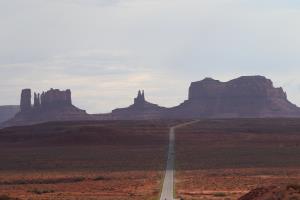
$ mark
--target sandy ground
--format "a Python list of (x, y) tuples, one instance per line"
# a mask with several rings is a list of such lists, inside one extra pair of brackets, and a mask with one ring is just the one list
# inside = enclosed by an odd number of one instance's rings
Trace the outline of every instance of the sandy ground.
[(230, 199), (234, 200), (237, 199), (252, 189), (259, 187), (263, 187), (271, 185), (288, 184), (296, 183), (300, 183), (300, 169), (277, 169), (265, 168), (267, 169), (260, 168), (255, 169), (238, 169), (216, 170), (195, 170), (189, 171), (177, 172), (176, 180), (177, 190), (177, 196), (186, 199), (193, 199), (197, 200), (214, 199)]
[(182, 197), (189, 200), (216, 199), (232, 200), (237, 199), (252, 189), (259, 187), (267, 187), (271, 185), (279, 185), (300, 183), (300, 119), (247, 119), (229, 120), (206, 120), (180, 130), (176, 133), (176, 147), (177, 151), (176, 158), (176, 191), (177, 197)]
[[(62, 199), (75, 200), (83, 199), (88, 200), (125, 200), (130, 199), (137, 200), (146, 199), (148, 200), (157, 199), (159, 195), (162, 173), (157, 171), (130, 171), (126, 172), (80, 172), (56, 173), (52, 172), (48, 173), (32, 173), (20, 174), (13, 172), (0, 173), (0, 178), (1, 182), (0, 189), (0, 194), (5, 194), (11, 197), (27, 200), (49, 200), (53, 199), (62, 200)], [(55, 183), (51, 183), (51, 181), (56, 181)]]

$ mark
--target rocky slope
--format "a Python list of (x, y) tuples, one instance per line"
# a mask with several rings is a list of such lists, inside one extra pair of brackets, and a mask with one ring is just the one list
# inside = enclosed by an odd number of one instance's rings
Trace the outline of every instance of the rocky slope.
[(283, 186), (273, 186), (258, 188), (251, 191), (239, 199), (240, 200), (299, 200), (300, 198), (300, 185), (292, 184), (291, 185)]
[(19, 106), (15, 105), (9, 105), (7, 106), (0, 106), (0, 123), (1, 123), (10, 119), (13, 118), (16, 113), (19, 112), (20, 109)]

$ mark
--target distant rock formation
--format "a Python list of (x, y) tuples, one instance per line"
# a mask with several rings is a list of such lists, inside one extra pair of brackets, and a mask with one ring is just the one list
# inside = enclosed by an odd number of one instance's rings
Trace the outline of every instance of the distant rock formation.
[(40, 93), (34, 93), (34, 102), (32, 106), (31, 100), (32, 96), (31, 95), (31, 89), (25, 89), (21, 91), (20, 112), (16, 114), (14, 118), (4, 123), (4, 126), (8, 126), (23, 125), (32, 124), (50, 121), (58, 121), (81, 120), (85, 120), (89, 119), (89, 115), (85, 111), (78, 108), (72, 105), (71, 92), (70, 90), (62, 91), (55, 89), (51, 89), (45, 92)]
[(126, 108), (115, 109), (110, 113), (89, 115), (84, 111), (72, 105), (71, 90), (62, 91), (54, 89), (41, 93), (34, 93), (32, 106), (31, 99), (31, 89), (24, 89), (21, 94), (20, 111), (14, 118), (4, 123), (4, 126), (24, 125), (50, 121), (83, 120), (135, 120), (170, 119), (188, 119), (211, 118), (255, 118), (278, 117), (300, 117), (300, 108), (290, 102), (282, 88), (274, 88), (272, 81), (262, 76), (245, 76), (226, 82), (222, 82), (209, 78), (199, 81), (191, 83), (187, 100), (178, 106), (170, 108), (165, 108), (149, 102), (145, 98), (145, 92), (140, 90), (132, 105)]
[(285, 93), (282, 88), (274, 88), (272, 81), (262, 76), (244, 76), (227, 82), (222, 82), (209, 78), (204, 79), (204, 80), (192, 83), (189, 89), (189, 96), (187, 101), (180, 105), (171, 109), (167, 116), (179, 116), (189, 118), (200, 118), (198, 117), (211, 118), (260, 117), (300, 117), (300, 109), (295, 105), (289, 102)]
[[(52, 89), (52, 87), (49, 91), (43, 92), (41, 93), (43, 94), (35, 93), (34, 94), (34, 101), (33, 108), (36, 109), (50, 109), (62, 107), (72, 107), (71, 92), (70, 90), (62, 91), (61, 91), (57, 89)], [(26, 97), (29, 98), (29, 96)]]
[(158, 106), (158, 105), (146, 101), (144, 91), (139, 90), (136, 98), (134, 98), (134, 104), (126, 108), (121, 108), (113, 110), (111, 115), (112, 119), (148, 119), (159, 118), (160, 114), (167, 110), (166, 109), (166, 108)]
[(134, 105), (137, 105), (141, 106), (145, 104), (146, 102), (144, 93), (144, 89), (141, 93), (141, 89), (140, 91), (139, 89), (138, 94), (136, 98), (134, 98)]
[(20, 110), (20, 106), (14, 105), (9, 105), (7, 106), (0, 106), (0, 123), (1, 123), (10, 119), (14, 117)]
[(21, 104), (20, 102), (21, 113), (26, 113), (34, 111), (49, 110), (58, 110), (62, 108), (66, 108), (78, 111), (80, 111), (81, 110), (75, 108), (72, 104), (71, 95), (71, 90), (61, 91), (60, 90), (51, 88), (51, 89), (45, 92), (42, 92), (42, 94), (36, 93), (34, 93), (34, 103), (32, 107), (31, 100), (31, 90), (29, 89), (23, 89), (21, 95)]

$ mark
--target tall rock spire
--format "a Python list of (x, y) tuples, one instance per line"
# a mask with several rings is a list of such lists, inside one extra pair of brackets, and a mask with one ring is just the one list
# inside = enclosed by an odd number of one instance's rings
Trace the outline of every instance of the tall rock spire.
[(21, 93), (21, 97), (20, 106), (21, 112), (27, 112), (31, 110), (31, 89), (23, 89)]
[(142, 104), (146, 102), (144, 94), (144, 90), (140, 91), (142, 90), (139, 90), (138, 93), (137, 97), (134, 99), (134, 104), (138, 105)]
[(38, 93), (34, 93), (34, 107), (36, 108), (40, 107), (40, 94)]

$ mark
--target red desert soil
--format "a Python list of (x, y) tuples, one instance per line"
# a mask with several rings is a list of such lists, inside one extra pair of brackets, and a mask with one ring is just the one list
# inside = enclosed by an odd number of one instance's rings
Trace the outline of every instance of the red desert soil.
[(267, 187), (271, 185), (292, 184), (300, 183), (300, 119), (230, 119), (226, 120), (205, 120), (193, 125), (177, 131), (176, 140), (177, 159), (176, 162), (176, 195), (185, 199), (228, 199), (237, 199), (251, 190), (260, 187)]
[(20, 199), (43, 200), (55, 199), (60, 200), (90, 199), (91, 200), (120, 200), (131, 199), (135, 200), (146, 199), (156, 199), (160, 191), (160, 181), (162, 173), (155, 171), (130, 171), (126, 172), (74, 172), (70, 173), (50, 172), (34, 173), (18, 174), (14, 173), (13, 175), (5, 174), (1, 174), (1, 180), (7, 180), (0, 187), (0, 193), (5, 194), (12, 197), (16, 197)]
[(279, 200), (277, 199), (284, 200), (300, 200), (300, 185), (293, 184), (295, 185), (290, 184), (290, 185), (275, 186), (271, 186), (267, 187), (257, 188), (251, 191), (239, 199), (240, 200)]
[(176, 122), (138, 121), (109, 121), (105, 122), (71, 122), (49, 123), (24, 127), (16, 127), (0, 130), (0, 195), (6, 195), (23, 200), (51, 200), (55, 199), (82, 200), (139, 200), (143, 199), (148, 200), (157, 199), (159, 195), (161, 182), (165, 165), (167, 143), (168, 145), (168, 127)]

